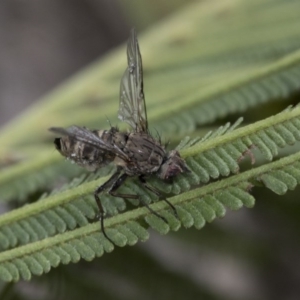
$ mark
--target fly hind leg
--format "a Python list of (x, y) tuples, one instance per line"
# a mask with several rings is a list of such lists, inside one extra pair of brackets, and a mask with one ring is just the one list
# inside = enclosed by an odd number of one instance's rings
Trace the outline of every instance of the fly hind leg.
[[(152, 186), (147, 183), (143, 175), (142, 175), (138, 177), (140, 178), (139, 179), (145, 188), (147, 189), (158, 196), (158, 197), (162, 197), (162, 194), (156, 189)], [(177, 219), (179, 219), (177, 211), (173, 204), (168, 201), (167, 199), (163, 198), (162, 200), (166, 202), (171, 208), (172, 209), (174, 214)]]
[[(118, 168), (116, 172), (102, 185), (95, 190), (94, 195), (99, 211), (99, 217), (101, 226), (101, 230), (103, 234), (111, 243), (115, 245), (115, 243), (110, 239), (106, 233), (104, 226), (104, 210), (100, 199), (98, 195), (100, 193), (104, 191), (104, 190), (108, 190), (108, 193), (113, 196), (122, 198), (127, 199), (139, 199), (140, 202), (152, 213), (161, 219), (166, 223), (168, 224), (167, 220), (150, 207), (150, 206), (137, 195), (131, 194), (125, 194), (117, 193), (116, 191), (124, 182), (128, 176), (127, 174), (122, 174), (120, 177), (121, 169), (122, 168)], [(154, 188), (153, 189), (148, 188), (148, 185), (145, 186), (151, 191), (155, 193)], [(174, 208), (176, 212), (175, 207), (171, 206), (173, 205), (166, 200), (165, 199), (170, 206)]]
[(166, 223), (168, 224), (167, 220), (150, 207), (142, 198), (137, 195), (129, 194), (121, 194), (116, 192), (117, 189), (121, 186), (128, 176), (127, 174), (123, 174), (115, 181), (108, 192), (113, 196), (122, 198), (126, 199), (139, 199), (140, 202), (152, 213), (161, 219)]

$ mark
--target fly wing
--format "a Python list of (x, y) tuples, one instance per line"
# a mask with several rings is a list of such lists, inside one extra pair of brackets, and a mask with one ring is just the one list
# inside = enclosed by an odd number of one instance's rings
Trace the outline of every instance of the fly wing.
[(120, 100), (118, 116), (119, 119), (128, 123), (134, 130), (139, 132), (144, 131), (146, 132), (148, 128), (147, 119), (146, 106), (144, 97), (143, 86), (143, 76), (142, 61), (135, 29), (132, 29), (130, 35), (127, 47), (127, 55), (128, 65), (123, 76), (121, 80), (120, 91)]
[(81, 142), (92, 146), (99, 149), (114, 153), (114, 154), (118, 156), (124, 160), (128, 160), (128, 156), (118, 147), (116, 145), (112, 145), (105, 143), (102, 139), (86, 128), (77, 126), (72, 126), (68, 128), (53, 127), (48, 129), (52, 132), (59, 134), (63, 136), (68, 136), (75, 139), (76, 140)]

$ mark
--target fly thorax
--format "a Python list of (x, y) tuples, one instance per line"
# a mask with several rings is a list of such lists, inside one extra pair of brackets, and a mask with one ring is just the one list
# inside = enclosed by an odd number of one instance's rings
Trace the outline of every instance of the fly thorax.
[(128, 135), (125, 133), (118, 132), (114, 134), (113, 141), (114, 145), (116, 145), (119, 149), (123, 150), (126, 145), (128, 139)]
[(110, 130), (94, 130), (93, 133), (98, 136), (105, 142), (111, 144), (113, 139), (114, 129), (116, 129), (112, 127)]
[(104, 142), (109, 144), (110, 145), (115, 145), (119, 147), (121, 149), (123, 149), (126, 144), (127, 138), (127, 134), (119, 132), (118, 128), (114, 127), (112, 127), (108, 130), (104, 130), (94, 131), (94, 133), (100, 137)]
[(128, 166), (126, 169), (126, 173), (132, 175), (145, 174), (143, 175), (151, 174), (157, 172), (163, 162), (163, 158), (166, 154), (164, 148), (160, 144), (160, 143), (147, 133), (143, 132), (135, 132), (129, 134), (125, 148), (123, 150), (129, 158)]
[(164, 180), (168, 180), (184, 172), (189, 171), (189, 170), (186, 165), (185, 162), (180, 156), (179, 152), (175, 150), (171, 150), (168, 154), (164, 159), (164, 160), (158, 172), (158, 177)]
[(94, 130), (93, 132), (98, 136), (102, 138), (103, 138), (103, 137), (107, 132), (107, 130)]

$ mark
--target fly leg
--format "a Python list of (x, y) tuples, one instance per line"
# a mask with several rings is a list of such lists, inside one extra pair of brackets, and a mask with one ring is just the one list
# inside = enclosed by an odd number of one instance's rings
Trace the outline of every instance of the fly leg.
[(116, 193), (116, 190), (121, 186), (128, 176), (127, 174), (122, 174), (113, 184), (108, 192), (113, 196), (128, 199), (139, 199), (140, 202), (152, 213), (161, 219), (166, 223), (168, 224), (167, 220), (162, 216), (159, 214), (154, 210), (144, 201), (137, 195), (129, 194), (124, 194)]
[[(162, 195), (159, 191), (152, 186), (148, 184), (147, 183), (143, 175), (142, 175), (138, 177), (140, 178), (139, 179), (145, 188), (157, 195), (159, 197), (163, 196)], [(176, 208), (172, 205), (174, 204), (170, 203), (167, 199), (161, 199), (164, 201), (170, 206), (173, 211), (174, 214), (177, 219), (179, 219), (178, 214)]]
[(101, 230), (104, 236), (113, 244), (115, 244), (113, 242), (107, 235), (104, 228), (104, 210), (100, 199), (98, 195), (98, 194), (102, 192), (106, 189), (113, 186), (116, 182), (117, 181), (121, 171), (121, 168), (118, 168), (116, 172), (102, 185), (95, 190), (94, 193), (94, 197), (96, 201), (99, 211), (99, 218), (101, 226)]

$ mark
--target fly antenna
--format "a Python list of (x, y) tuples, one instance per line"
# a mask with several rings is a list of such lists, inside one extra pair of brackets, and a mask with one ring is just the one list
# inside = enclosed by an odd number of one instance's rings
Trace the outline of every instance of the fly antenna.
[(158, 139), (160, 144), (161, 144), (161, 135), (156, 128), (154, 128), (156, 132), (157, 136)]
[(107, 116), (105, 115), (106, 120), (109, 124), (111, 128), (112, 127), (111, 123)]

